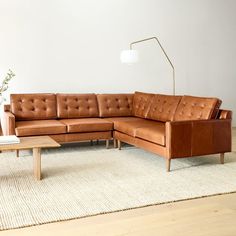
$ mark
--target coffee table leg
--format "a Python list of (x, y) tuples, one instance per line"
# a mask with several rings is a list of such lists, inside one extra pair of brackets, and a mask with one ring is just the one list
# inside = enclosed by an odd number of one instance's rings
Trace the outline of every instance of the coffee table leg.
[(36, 179), (37, 180), (41, 180), (41, 149), (39, 148), (33, 148), (33, 152), (34, 166), (34, 176)]

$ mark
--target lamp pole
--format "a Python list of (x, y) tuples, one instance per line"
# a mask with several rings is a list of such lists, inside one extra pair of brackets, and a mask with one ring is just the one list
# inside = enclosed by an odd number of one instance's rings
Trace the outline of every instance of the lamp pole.
[(141, 40), (135, 41), (131, 43), (130, 44), (130, 50), (132, 50), (133, 45), (136, 44), (147, 41), (151, 40), (155, 40), (157, 42), (161, 49), (167, 59), (169, 63), (172, 68), (173, 74), (172, 73), (173, 79), (173, 95), (175, 95), (175, 69), (173, 64), (167, 54), (160, 42), (157, 37), (149, 37), (151, 38), (146, 38)]

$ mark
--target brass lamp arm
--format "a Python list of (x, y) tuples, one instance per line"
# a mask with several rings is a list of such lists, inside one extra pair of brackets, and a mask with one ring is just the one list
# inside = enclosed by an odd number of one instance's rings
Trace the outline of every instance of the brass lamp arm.
[(131, 43), (130, 44), (130, 48), (132, 51), (132, 47), (135, 43), (136, 44), (146, 41), (152, 40), (156, 40), (156, 41), (160, 47), (162, 51), (167, 59), (169, 63), (172, 68), (173, 72), (173, 95), (175, 95), (175, 69), (173, 64), (167, 54), (160, 42), (157, 37), (149, 37), (151, 38), (146, 38), (141, 40), (135, 41)]

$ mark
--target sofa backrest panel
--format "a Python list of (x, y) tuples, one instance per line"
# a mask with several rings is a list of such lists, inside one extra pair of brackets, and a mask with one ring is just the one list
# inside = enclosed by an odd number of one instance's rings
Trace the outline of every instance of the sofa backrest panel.
[(218, 99), (217, 98), (217, 102), (214, 110), (211, 117), (213, 119), (217, 119), (219, 115), (220, 111), (220, 107), (222, 103), (222, 100)]
[(137, 117), (144, 118), (146, 118), (148, 112), (150, 108), (151, 102), (154, 97), (154, 94), (138, 92), (136, 91), (133, 98), (133, 115)]
[(10, 105), (11, 111), (15, 116), (17, 121), (18, 120), (33, 120), (50, 119), (54, 119), (57, 117), (56, 108), (56, 98), (55, 94), (11, 94), (10, 97)]
[(172, 121), (174, 117), (177, 107), (182, 97), (183, 96), (174, 96), (168, 95), (156, 94), (153, 99), (149, 110), (147, 114), (147, 118), (150, 119), (164, 122), (168, 121)]
[(132, 110), (133, 98), (133, 94), (98, 94), (97, 97), (99, 109), (99, 116), (102, 117), (108, 117), (127, 116), (132, 116)]
[(200, 120), (215, 119), (217, 115), (217, 112), (221, 103), (220, 99), (214, 98), (208, 98), (200, 97), (186, 96), (187, 95), (183, 96), (176, 110), (174, 118), (175, 121), (188, 120)]
[(81, 118), (98, 117), (99, 114), (98, 109), (97, 99), (95, 94), (58, 94), (56, 95), (57, 99), (57, 114), (58, 118)]

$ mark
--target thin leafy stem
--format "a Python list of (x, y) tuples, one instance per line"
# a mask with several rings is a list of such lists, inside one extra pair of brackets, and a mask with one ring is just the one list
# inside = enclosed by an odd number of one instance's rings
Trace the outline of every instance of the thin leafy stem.
[(15, 75), (12, 70), (9, 69), (8, 73), (7, 74), (2, 82), (1, 86), (0, 87), (0, 96), (7, 90), (9, 86), (8, 87), (10, 80), (11, 82), (11, 80)]

